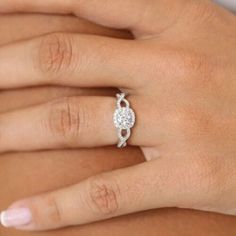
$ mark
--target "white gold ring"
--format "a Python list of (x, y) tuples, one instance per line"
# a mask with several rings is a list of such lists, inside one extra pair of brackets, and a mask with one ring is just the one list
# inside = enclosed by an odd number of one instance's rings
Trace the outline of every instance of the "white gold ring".
[(117, 106), (115, 111), (113, 117), (114, 124), (117, 130), (118, 134), (119, 142), (117, 146), (118, 148), (122, 148), (127, 146), (127, 142), (131, 135), (131, 129), (135, 124), (135, 115), (134, 111), (130, 108), (130, 105), (128, 101), (125, 97), (126, 97), (126, 94), (125, 93), (121, 93), (116, 95), (117, 97)]

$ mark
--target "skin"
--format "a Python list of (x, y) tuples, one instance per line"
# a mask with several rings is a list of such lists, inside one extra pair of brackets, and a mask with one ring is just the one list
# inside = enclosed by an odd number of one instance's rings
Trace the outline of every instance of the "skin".
[[(212, 187), (212, 182), (210, 182), (210, 185), (205, 185), (205, 181), (208, 184), (207, 180), (212, 180), (212, 176), (211, 175), (213, 172), (207, 172), (213, 170), (213, 169), (206, 169), (205, 168), (203, 172), (195, 172), (200, 169), (192, 169), (190, 170), (193, 170), (194, 175), (193, 176), (188, 176), (193, 178), (194, 179), (189, 179), (181, 186), (180, 185), (180, 189), (183, 188), (183, 185), (186, 186), (191, 187), (193, 186), (187, 185), (188, 181), (192, 182), (190, 183), (195, 183), (200, 186), (200, 189), (194, 189), (193, 188), (192, 193), (190, 190), (190, 195), (185, 196), (187, 192), (183, 192), (184, 195), (182, 196), (180, 194), (181, 201), (178, 200), (177, 206), (182, 207), (190, 207), (192, 205), (191, 207), (204, 210), (210, 210), (224, 212), (224, 213), (229, 212), (227, 213), (233, 212), (234, 209), (230, 208), (234, 206), (234, 202), (230, 202), (229, 206), (225, 205), (225, 202), (227, 201), (219, 202), (215, 201), (214, 197), (216, 197), (217, 200), (220, 195), (216, 195), (220, 193), (219, 192), (211, 192), (212, 190), (209, 192), (205, 192), (206, 188)], [(153, 164), (155, 160), (155, 162), (156, 163), (158, 163), (155, 170), (156, 172), (154, 173), (158, 173), (157, 169), (158, 170), (164, 169), (166, 172), (168, 166), (166, 164), (166, 160), (168, 161), (174, 161), (174, 159), (165, 159), (162, 164), (162, 162), (156, 161), (155, 159), (158, 155), (155, 154), (157, 153), (155, 149), (155, 148), (152, 147), (152, 149), (148, 151), (152, 151), (151, 154), (147, 155), (147, 152), (144, 152), (148, 160), (153, 159), (154, 161), (149, 165), (149, 164), (144, 166), (151, 166), (153, 167), (155, 164)], [(26, 229), (34, 229), (38, 227), (38, 229), (41, 229), (49, 227), (59, 227), (64, 225), (66, 221), (63, 223), (63, 221), (58, 222), (51, 222), (52, 224), (51, 226), (47, 225), (46, 223), (42, 221), (38, 221), (36, 225), (30, 225), (29, 228), (27, 227)], [(194, 156), (194, 159), (190, 159), (190, 160), (190, 162), (194, 163), (192, 164), (192, 168), (195, 168), (195, 165), (201, 164), (207, 163), (207, 168), (209, 164), (208, 161), (210, 161), (210, 167), (212, 168), (212, 161), (214, 160), (215, 162), (215, 159), (203, 159), (202, 160), (197, 158), (197, 156)], [(30, 201), (32, 205), (31, 206), (32, 210), (35, 206), (36, 208), (36, 203), (39, 203), (39, 198), (43, 198), (43, 200), (46, 200), (49, 195), (43, 195), (43, 196), (35, 198), (36, 199), (26, 200), (28, 203), (23, 203), (28, 205), (29, 201)], [(186, 158), (183, 159), (182, 158), (182, 163), (180, 160), (180, 164), (181, 165), (177, 166), (178, 170), (185, 171), (187, 171), (188, 170), (190, 165), (187, 165), (191, 163), (187, 163), (186, 167), (184, 165), (189, 159), (188, 160), (186, 155)], [(233, 171), (235, 169), (234, 167), (234, 162), (232, 167), (232, 158), (231, 160), (229, 153), (228, 156), (223, 152), (221, 154), (228, 157), (225, 162), (224, 164), (226, 165), (227, 170), (227, 172), (229, 167), (231, 167), (233, 168), (229, 170)], [(115, 171), (117, 172), (113, 172), (120, 178), (125, 175), (123, 171)], [(214, 158), (210, 156), (214, 156), (209, 150), (205, 149), (201, 149), (201, 151), (209, 151), (206, 153), (202, 152), (208, 156), (208, 155), (212, 158)], [(234, 189), (234, 181), (232, 181), (228, 187), (227, 185), (227, 189), (232, 190)], [(61, 196), (63, 192), (55, 192), (50, 196), (56, 196), (60, 197)], [(83, 190), (83, 184), (81, 184), (77, 186), (74, 187), (77, 188), (81, 191)], [(200, 176), (207, 174), (206, 175), (208, 178), (210, 176), (210, 179), (204, 177), (203, 179), (199, 179), (199, 175), (200, 173)], [(189, 148), (188, 145), (186, 148), (188, 149), (184, 150), (184, 153), (180, 153), (180, 156), (185, 156), (182, 154), (186, 154), (186, 150), (190, 149)], [(198, 195), (196, 198), (194, 190), (199, 190), (196, 192), (200, 193), (200, 197), (200, 199)], [(69, 193), (69, 197), (72, 189), (73, 191), (73, 188), (71, 189), (67, 189), (64, 191)], [(102, 180), (103, 182), (101, 183), (106, 184), (108, 183), (106, 182), (109, 178), (109, 175), (108, 174), (108, 179)], [(231, 120), (229, 120), (231, 119), (227, 120), (227, 124), (230, 128), (231, 126), (230, 124)], [(150, 203), (152, 202), (151, 199), (148, 201), (145, 200), (143, 204), (145, 205), (147, 202)], [(76, 215), (76, 211), (75, 213), (74, 211), (75, 215), (71, 218), (71, 223), (68, 224), (74, 224), (73, 221), (73, 217)], [(71, 216), (66, 216), (66, 210), (65, 213), (65, 217), (63, 214), (64, 219), (66, 220), (66, 217), (71, 217)], [(225, 150), (221, 148), (225, 146), (223, 145), (224, 146), (220, 146), (219, 151)], [(160, 203), (165, 205), (166, 204), (169, 206), (170, 203), (163, 202), (165, 203)], [(214, 175), (213, 182), (214, 182), (219, 179), (215, 179), (215, 176)], [(175, 181), (175, 185), (169, 185), (169, 187), (173, 187), (177, 184), (176, 183)], [(230, 149), (230, 153), (234, 153), (234, 150)], [(97, 217), (99, 218), (104, 218), (104, 215), (100, 216)], [(230, 104), (231, 103), (227, 104), (231, 111), (231, 109)], [(231, 133), (232, 136), (234, 134), (234, 130), (232, 130)], [(190, 136), (186, 136), (187, 140), (190, 139)], [(171, 194), (172, 195), (171, 191), (169, 192), (168, 192), (166, 196), (168, 196), (168, 194)], [(185, 198), (182, 203), (182, 198), (184, 196), (187, 198)], [(177, 150), (173, 149), (173, 153), (176, 153), (176, 151)], [(220, 185), (219, 184), (217, 181), (217, 185), (214, 185), (215, 187)], [(113, 215), (119, 214), (123, 214), (122, 212), (120, 213), (119, 212)], [(163, 172), (159, 175), (162, 176), (162, 175), (166, 173)], [(172, 167), (176, 167), (176, 164), (178, 163), (174, 162), (175, 165)], [(158, 169), (158, 165), (160, 165), (161, 169)], [(216, 168), (217, 168), (217, 165), (214, 165), (214, 169)], [(210, 196), (210, 199), (206, 199), (206, 197)], [(42, 205), (43, 207), (46, 202), (43, 202)], [(85, 207), (85, 215), (87, 214), (86, 211), (87, 210)], [(190, 110), (188, 110), (187, 113), (188, 115), (190, 112)], [(199, 143), (194, 143), (194, 145), (201, 144)], [(140, 165), (136, 168), (139, 169), (139, 167), (144, 165)], [(234, 115), (234, 111), (233, 113), (233, 117), (229, 117), (233, 119)], [(180, 130), (184, 131), (182, 126)], [(203, 155), (198, 155), (202, 153), (197, 153), (197, 155), (201, 156)], [(216, 204), (218, 208), (214, 209)], [(230, 139), (225, 143), (229, 144), (227, 143), (231, 140)], [(106, 215), (105, 218), (109, 217), (109, 215)], [(81, 220), (83, 223), (83, 219), (82, 218), (78, 220)], [(204, 144), (201, 148), (205, 148)], [(190, 196), (194, 193), (194, 197)], [(194, 103), (195, 106), (199, 103)], [(147, 170), (150, 170), (146, 168), (146, 172), (147, 174)], [(140, 172), (141, 174), (143, 173), (139, 170), (139, 174)], [(175, 129), (179, 127), (173, 126), (175, 127)], [(204, 162), (198, 162), (199, 160)], [(230, 197), (232, 195), (230, 191)], [(173, 201), (173, 199), (170, 199), (170, 201)], [(193, 130), (189, 129), (191, 130), (189, 131), (195, 131)], [(19, 205), (21, 203), (18, 203), (18, 207)], [(191, 87), (193, 86), (190, 83)], [(171, 133), (171, 130), (168, 131)], [(213, 145), (216, 146), (216, 143)], [(197, 173), (197, 176), (195, 176), (196, 173)], [(175, 178), (177, 177), (174, 174)], [(171, 181), (169, 182), (172, 182), (172, 180), (170, 178)], [(160, 204), (159, 201), (157, 204)], [(135, 31), (136, 33), (139, 31)], [(233, 144), (231, 148), (234, 146)], [(169, 179), (167, 179), (167, 183), (168, 181)], [(109, 186), (110, 182), (109, 184), (106, 186)], [(232, 85), (231, 83), (228, 84)], [(198, 126), (197, 128), (199, 129), (199, 127)], [(215, 191), (214, 188), (212, 189)], [(41, 212), (44, 214), (46, 213)], [(228, 21), (230, 19), (229, 17)], [(142, 35), (142, 33), (139, 34)], [(82, 100), (79, 101), (82, 102)], [(213, 162), (214, 164), (216, 163), (214, 162)], [(152, 169), (152, 168), (150, 169), (151, 171)], [(174, 169), (172, 168), (171, 168), (172, 170)], [(139, 201), (138, 201), (139, 203), (141, 202)], [(201, 166), (203, 165), (198, 165)], [(180, 168), (182, 167), (183, 169)], [(201, 169), (202, 171), (202, 166)], [(130, 174), (132, 173), (131, 171)], [(230, 172), (233, 173), (235, 172)], [(105, 178), (107, 177), (106, 175)], [(149, 178), (150, 180), (150, 175)], [(131, 181), (132, 183), (132, 178)], [(130, 186), (131, 187), (134, 185)], [(201, 128), (202, 128), (201, 126), (200, 127)], [(154, 154), (153, 152), (154, 150)], [(212, 203), (212, 207), (211, 205)], [(222, 203), (222, 207), (221, 205)]]
[[(12, 202), (20, 198), (72, 184), (87, 177), (104, 171), (136, 164), (142, 162), (144, 159), (138, 150), (131, 149), (121, 153), (114, 149), (110, 149), (109, 153), (104, 149), (97, 150), (69, 151), (70, 150), (38, 153), (25, 153), (7, 154), (1, 155), (0, 162), (0, 177), (1, 195), (0, 208), (3, 209)], [(89, 235), (126, 235), (134, 234), (137, 235), (156, 235), (157, 232), (162, 235), (168, 236), (177, 235), (233, 235), (236, 233), (235, 228), (235, 218), (213, 214), (183, 210), (171, 209), (157, 210), (118, 218), (111, 220), (89, 225), (56, 231), (45, 232), (39, 234), (44, 236)], [(0, 30), (1, 36), (0, 41), (1, 45), (17, 40), (53, 31), (69, 30), (70, 31), (82, 31), (85, 23), (70, 17), (35, 16), (31, 15), (25, 16), (13, 15), (13, 16), (0, 16), (1, 27)], [(82, 92), (80, 90), (65, 88), (52, 88), (47, 87), (39, 89), (32, 89), (18, 90), (10, 92), (2, 92), (0, 95), (0, 109), (1, 113), (35, 104), (41, 103), (61, 96), (74, 95)], [(24, 236), (29, 234), (22, 231), (18, 231), (7, 229), (0, 227), (0, 234), (6, 236)], [(86, 27), (86, 31), (90, 30), (94, 33), (98, 31), (98, 27), (95, 31), (93, 24)], [(27, 27), (22, 27), (27, 23)], [(109, 31), (109, 35), (113, 32)], [(125, 224), (126, 227), (121, 227)]]

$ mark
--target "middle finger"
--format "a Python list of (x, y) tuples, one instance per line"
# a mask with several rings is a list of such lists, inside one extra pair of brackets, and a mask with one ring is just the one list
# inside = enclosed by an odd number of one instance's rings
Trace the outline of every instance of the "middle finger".
[(132, 40), (126, 40), (97, 36), (71, 34), (61, 33), (55, 33), (29, 40), (7, 45), (0, 48), (0, 88), (15, 88), (29, 86), (34, 86), (51, 84), (84, 87), (112, 87), (131, 88), (135, 83), (135, 78), (131, 78), (132, 66), (130, 62), (134, 56), (135, 52)]

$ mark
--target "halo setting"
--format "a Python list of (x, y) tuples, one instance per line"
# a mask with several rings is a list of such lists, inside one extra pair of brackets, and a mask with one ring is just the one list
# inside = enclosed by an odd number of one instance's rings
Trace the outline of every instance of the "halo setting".
[(129, 129), (133, 127), (135, 123), (135, 116), (134, 112), (131, 108), (127, 107), (123, 107), (116, 109), (116, 110), (114, 114), (113, 120), (114, 120), (115, 127), (119, 129)]

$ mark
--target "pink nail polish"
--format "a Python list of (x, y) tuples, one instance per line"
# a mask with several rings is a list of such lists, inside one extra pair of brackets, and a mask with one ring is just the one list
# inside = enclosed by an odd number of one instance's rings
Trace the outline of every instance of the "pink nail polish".
[(21, 227), (30, 224), (32, 220), (32, 215), (29, 209), (25, 208), (18, 208), (14, 209), (11, 209), (4, 211), (0, 214), (0, 223), (5, 227)]

